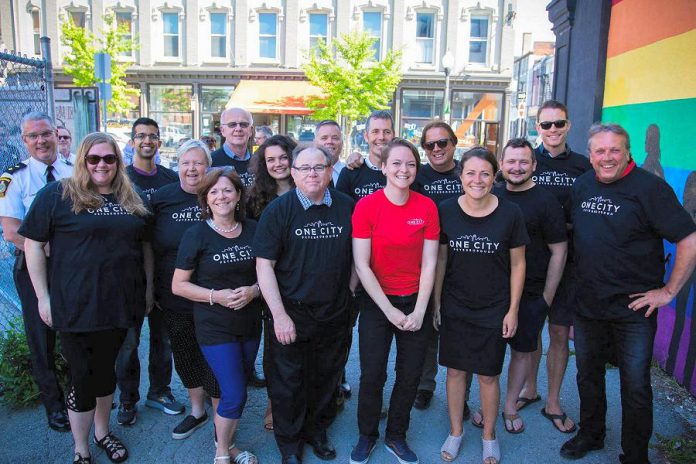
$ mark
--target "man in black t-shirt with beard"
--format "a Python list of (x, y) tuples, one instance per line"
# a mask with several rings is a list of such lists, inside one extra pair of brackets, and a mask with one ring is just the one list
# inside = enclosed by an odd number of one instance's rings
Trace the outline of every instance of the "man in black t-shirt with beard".
[[(172, 355), (162, 310), (155, 306), (147, 316), (150, 336), (149, 353), (149, 388), (145, 405), (172, 415), (184, 413), (185, 407), (175, 399), (170, 388), (172, 372)], [(134, 149), (133, 163), (125, 168), (130, 180), (150, 199), (151, 195), (160, 188), (171, 183), (180, 181), (176, 172), (155, 163), (155, 156), (161, 144), (158, 123), (152, 119), (143, 117), (136, 120), (132, 127), (131, 139)], [(138, 349), (143, 320), (129, 329), (116, 361), (117, 380), (120, 393), (117, 421), (120, 425), (133, 425), (137, 419), (137, 404), (139, 400), (140, 368)]]
[(268, 383), (273, 412), (275, 437), (284, 464), (301, 464), (303, 442), (308, 442), (320, 459), (334, 459), (337, 453), (328, 440), (326, 430), (336, 416), (335, 388), (341, 377), (348, 337), (350, 293), (358, 279), (351, 279), (351, 216), (355, 202), (345, 194), (328, 188), (332, 174), (332, 156), (324, 147), (298, 147), (293, 154), (292, 175), (297, 188), (272, 201), (264, 211), (258, 225), (253, 248), (257, 258), (258, 282), (272, 316), (266, 327), (269, 338), (269, 364)]
[[(574, 324), (578, 390), (580, 395), (580, 429), (577, 435), (562, 446), (561, 457), (578, 460), (590, 451), (603, 448), (606, 429), (605, 363), (613, 356), (619, 369), (621, 389), (622, 428), (621, 441), (623, 453), (619, 460), (625, 464), (648, 464), (648, 445), (652, 432), (653, 413), (650, 368), (657, 323), (657, 309), (671, 302), (686, 282), (696, 263), (696, 224), (680, 204), (671, 187), (662, 179), (636, 166), (631, 157), (629, 135), (621, 126), (613, 124), (595, 124), (590, 128), (588, 140), (590, 159), (594, 172), (589, 172), (577, 179), (572, 190), (570, 210), (574, 231), (578, 306)], [(665, 264), (663, 239), (676, 244), (673, 267), (668, 281), (664, 284)]]

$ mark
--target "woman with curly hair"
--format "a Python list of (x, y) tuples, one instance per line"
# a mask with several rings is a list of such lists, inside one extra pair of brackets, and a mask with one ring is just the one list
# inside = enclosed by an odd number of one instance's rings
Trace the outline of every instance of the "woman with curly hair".
[(290, 170), (292, 163), (292, 152), (297, 145), (293, 140), (286, 136), (276, 135), (267, 139), (257, 150), (252, 160), (251, 168), (255, 175), (255, 181), (249, 192), (249, 197), (247, 205), (247, 213), (249, 217), (258, 220), (266, 206), (274, 199), (295, 187)]

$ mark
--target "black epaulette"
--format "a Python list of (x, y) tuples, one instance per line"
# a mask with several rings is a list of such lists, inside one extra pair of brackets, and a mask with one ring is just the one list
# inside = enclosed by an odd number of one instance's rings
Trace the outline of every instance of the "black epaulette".
[(22, 162), (19, 162), (19, 163), (9, 168), (8, 168), (6, 172), (9, 174), (13, 174), (17, 172), (22, 169), (26, 168), (28, 165)]

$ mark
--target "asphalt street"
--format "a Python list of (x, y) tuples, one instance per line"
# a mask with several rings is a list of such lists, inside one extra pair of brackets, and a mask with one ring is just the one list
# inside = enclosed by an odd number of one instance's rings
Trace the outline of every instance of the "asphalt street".
[[(116, 424), (115, 410), (112, 416), (112, 431), (126, 443), (130, 453), (129, 463), (212, 463), (214, 455), (212, 420), (186, 440), (172, 440), (171, 431), (184, 416), (168, 416), (159, 411), (145, 407), (141, 402), (136, 424), (126, 427)], [(0, 463), (72, 463), (72, 438), (70, 434), (54, 432), (47, 427), (42, 406), (14, 410), (0, 403)], [(532, 405), (521, 412), (526, 425), (525, 433), (517, 435), (507, 434), (499, 417), (496, 430), (500, 444), (503, 463), (532, 463), (539, 464), (567, 462), (558, 455), (559, 448), (570, 436), (559, 432), (540, 413), (544, 401)], [(430, 408), (424, 411), (412, 410), (408, 441), (423, 464), (442, 463), (438, 452), (449, 431), (444, 384), (445, 370), (441, 368), (437, 378), (437, 389)], [(261, 463), (280, 463), (280, 457), (272, 434), (263, 430), (262, 419), (267, 402), (265, 389), (250, 388), (248, 401), (236, 438), (237, 446), (255, 452)], [(353, 347), (347, 371), (348, 382), (353, 386), (353, 396), (328, 433), (338, 452), (337, 463), (347, 463), (351, 449), (357, 439), (357, 391), (360, 372), (356, 342)], [(575, 462), (579, 464), (598, 464), (617, 463), (620, 451), (620, 433), (621, 413), (618, 369), (609, 369), (607, 373), (608, 412), (605, 448)], [(681, 435), (685, 422), (673, 406), (656, 395), (654, 422), (656, 432), (668, 437)], [(481, 463), (481, 431), (468, 423), (464, 426), (465, 437), (459, 457), (455, 463)], [(568, 415), (578, 421), (579, 403), (575, 381), (575, 359), (571, 357), (562, 392), (562, 401)], [(381, 439), (369, 463), (397, 463), (396, 459), (386, 451)], [(175, 396), (182, 401), (186, 400), (185, 390), (175, 374), (172, 385)], [(140, 353), (144, 372), (146, 372), (148, 338), (144, 333)], [(92, 445), (93, 462), (108, 463), (108, 459), (100, 449)], [(305, 447), (304, 462), (310, 464), (323, 462), (313, 455), (311, 448)], [(393, 377), (393, 351), (385, 393), (390, 394)], [(545, 370), (541, 369), (539, 383), (540, 393), (545, 397), (546, 379)], [(474, 381), (471, 397), (472, 409), (478, 406), (478, 387)], [(653, 464), (663, 462), (652, 449), (650, 458)], [(141, 398), (146, 396), (147, 378), (141, 381)], [(501, 380), (502, 396), (505, 388), (505, 367)]]

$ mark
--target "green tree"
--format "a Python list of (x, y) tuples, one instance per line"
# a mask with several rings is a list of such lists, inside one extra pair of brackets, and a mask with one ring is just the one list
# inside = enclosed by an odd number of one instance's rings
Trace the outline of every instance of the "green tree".
[[(313, 111), (314, 119), (334, 119), (341, 122), (345, 134), (350, 134), (354, 122), (369, 115), (373, 110), (387, 109), (394, 92), (402, 78), (401, 69), (401, 51), (389, 50), (381, 61), (375, 60), (374, 49), (375, 39), (362, 32), (354, 31), (343, 35), (329, 46), (320, 41), (315, 49), (309, 51), (308, 62), (301, 66), (307, 79), (322, 90), (324, 96), (310, 99), (307, 104)], [(348, 144), (344, 144), (344, 150), (349, 150)]]
[(122, 113), (134, 107), (131, 98), (140, 94), (138, 89), (129, 87), (125, 81), (126, 71), (129, 65), (128, 61), (121, 61), (117, 58), (139, 48), (131, 34), (126, 23), (113, 28), (115, 20), (113, 15), (104, 15), (105, 26), (99, 37), (84, 28), (75, 25), (71, 17), (61, 25), (61, 42), (66, 48), (68, 52), (64, 58), (64, 72), (73, 77), (74, 85), (83, 87), (96, 85), (97, 81), (95, 76), (94, 55), (98, 52), (106, 52), (112, 57), (111, 64), (111, 77), (107, 82), (111, 84), (112, 90), (112, 97), (107, 106), (109, 112)]

